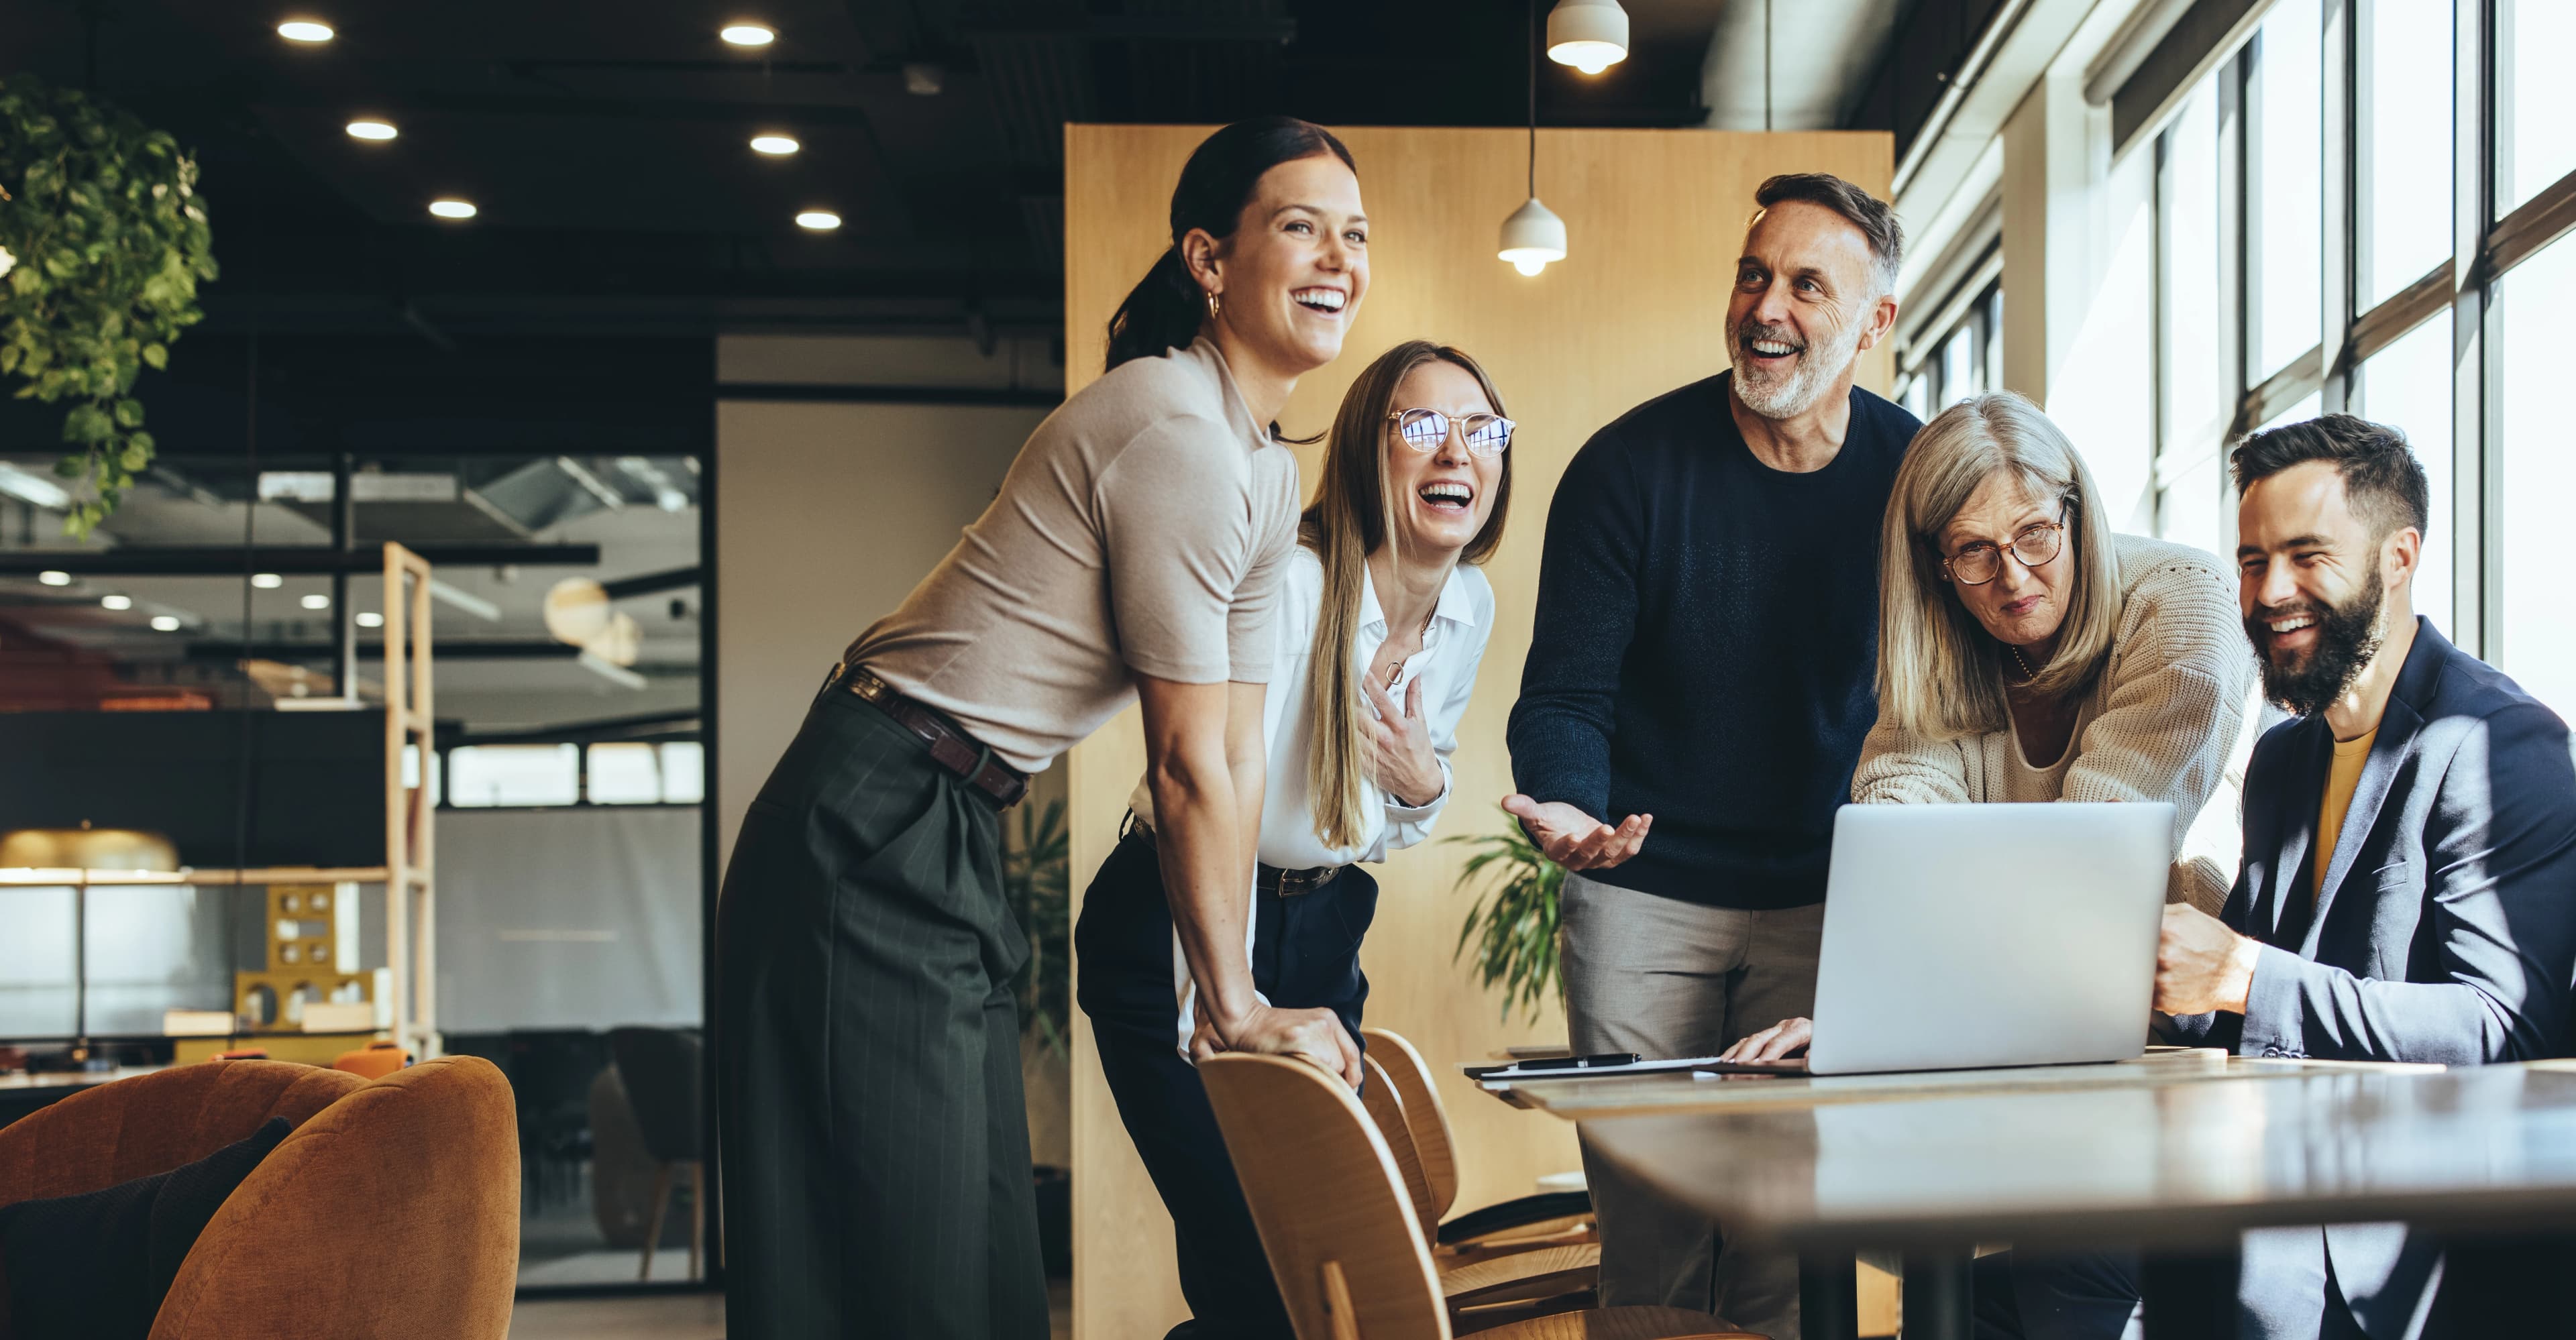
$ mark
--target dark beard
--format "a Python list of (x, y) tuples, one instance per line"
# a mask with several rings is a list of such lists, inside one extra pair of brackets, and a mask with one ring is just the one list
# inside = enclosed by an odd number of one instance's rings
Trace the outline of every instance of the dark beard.
[[(2257, 651), (2266, 697), (2302, 718), (2316, 715), (2345, 694), (2383, 644), (2384, 632), (2380, 625), (2385, 593), (2375, 561), (2358, 594), (2341, 606), (2315, 602), (2255, 612), (2244, 620), (2246, 633)], [(2272, 655), (2270, 622), (2303, 613), (2316, 615), (2319, 638), (2303, 669), (2292, 671), (2281, 668)]]

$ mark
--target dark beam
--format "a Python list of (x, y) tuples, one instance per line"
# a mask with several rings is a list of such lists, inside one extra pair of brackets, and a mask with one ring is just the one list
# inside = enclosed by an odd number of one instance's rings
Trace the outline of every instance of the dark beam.
[[(245, 644), (235, 639), (209, 638), (188, 643), (183, 655), (190, 662), (231, 665), (248, 658), (294, 663), (329, 660), (331, 645), (319, 642)], [(536, 661), (576, 659), (582, 649), (549, 641), (479, 641), (435, 639), (431, 650), (439, 661)], [(694, 673), (696, 666), (688, 664), (642, 663), (628, 668), (645, 675)], [(381, 661), (383, 654), (382, 642), (362, 642), (356, 652), (360, 661)]]
[(603, 589), (611, 601), (695, 587), (702, 584), (702, 568), (697, 565), (602, 583)]
[(572, 722), (559, 726), (531, 730), (481, 731), (466, 729), (443, 735), (441, 743), (463, 745), (621, 740), (696, 733), (701, 727), (701, 713), (695, 709)]
[(1063, 403), (1062, 391), (1041, 389), (816, 385), (759, 383), (721, 383), (714, 389), (717, 400), (1050, 407)]
[[(382, 550), (371, 548), (345, 553), (322, 547), (262, 548), (247, 552), (236, 547), (133, 547), (99, 552), (23, 550), (0, 551), (0, 575), (23, 576), (53, 569), (86, 575), (219, 576), (255, 571), (295, 574), (365, 573), (382, 571)], [(595, 566), (601, 559), (596, 543), (516, 546), (413, 546), (432, 566)]]

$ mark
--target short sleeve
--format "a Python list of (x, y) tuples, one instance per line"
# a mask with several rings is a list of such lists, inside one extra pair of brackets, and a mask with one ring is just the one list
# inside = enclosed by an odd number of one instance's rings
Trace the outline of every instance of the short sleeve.
[[(1096, 496), (1111, 609), (1122, 660), (1134, 672), (1182, 683), (1217, 683), (1238, 677), (1237, 613), (1255, 573), (1259, 544), (1268, 541), (1257, 518), (1245, 457), (1252, 450), (1218, 421), (1177, 415), (1157, 422), (1123, 447), (1099, 477)], [(1282, 554), (1272, 563), (1267, 582), (1274, 597)], [(1262, 647), (1258, 681), (1267, 681), (1267, 642)], [(1263, 603), (1257, 621), (1266, 633), (1269, 603)]]
[(1294, 458), (1283, 448), (1273, 446), (1256, 455), (1254, 497), (1260, 526), (1249, 571), (1236, 589), (1226, 618), (1230, 680), (1246, 683), (1269, 683), (1276, 660), (1276, 641), (1283, 618), (1280, 606), (1287, 572), (1296, 549), (1298, 488)]

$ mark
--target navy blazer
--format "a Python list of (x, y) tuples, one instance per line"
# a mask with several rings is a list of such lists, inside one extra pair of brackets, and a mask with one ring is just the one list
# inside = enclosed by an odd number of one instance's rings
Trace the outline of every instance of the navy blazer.
[[(2263, 942), (2244, 1011), (2175, 1018), (2183, 1042), (2231, 1046), (2241, 1055), (2475, 1064), (2569, 1055), (2576, 1045), (2576, 769), (2566, 725), (2501, 672), (2456, 648), (2420, 619), (2318, 890), (2312, 889), (2317, 822), (2332, 757), (2332, 732), (2321, 715), (2275, 726), (2256, 744), (2244, 782), (2243, 864), (2220, 918), (2233, 929)], [(2322, 1242), (2336, 1285), (2367, 1336), (2407, 1335), (2442, 1270), (2443, 1244), (2395, 1224), (2339, 1224), (2326, 1227)], [(2239, 1298), (2248, 1316), (2299, 1316), (2319, 1302), (2290, 1277), (2256, 1278), (2250, 1255)]]
[(2321, 715), (2286, 721), (2265, 734), (2253, 751), (2244, 783), (2243, 864), (2220, 919), (2263, 943), (2244, 1013), (2177, 1018), (2186, 1040), (2233, 1047), (2242, 1055), (2472, 1064), (2570, 1055), (2576, 1048), (2576, 769), (2566, 724), (2501, 672), (2456, 648), (2422, 619), (2394, 688), (2309, 916), (2316, 828), (2332, 755), (2332, 732)]

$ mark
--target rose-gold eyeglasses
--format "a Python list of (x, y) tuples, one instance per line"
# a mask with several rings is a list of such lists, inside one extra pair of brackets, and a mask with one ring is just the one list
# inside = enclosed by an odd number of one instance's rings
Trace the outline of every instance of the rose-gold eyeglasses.
[[(1963, 585), (1980, 585), (1994, 580), (2002, 571), (2002, 549), (1990, 542), (1979, 541), (1968, 545), (1942, 560), (1944, 570), (1954, 582)], [(2036, 568), (2053, 560), (2062, 551), (2066, 522), (2060, 521), (2033, 523), (2016, 533), (2009, 546), (2014, 557), (2026, 568)]]

